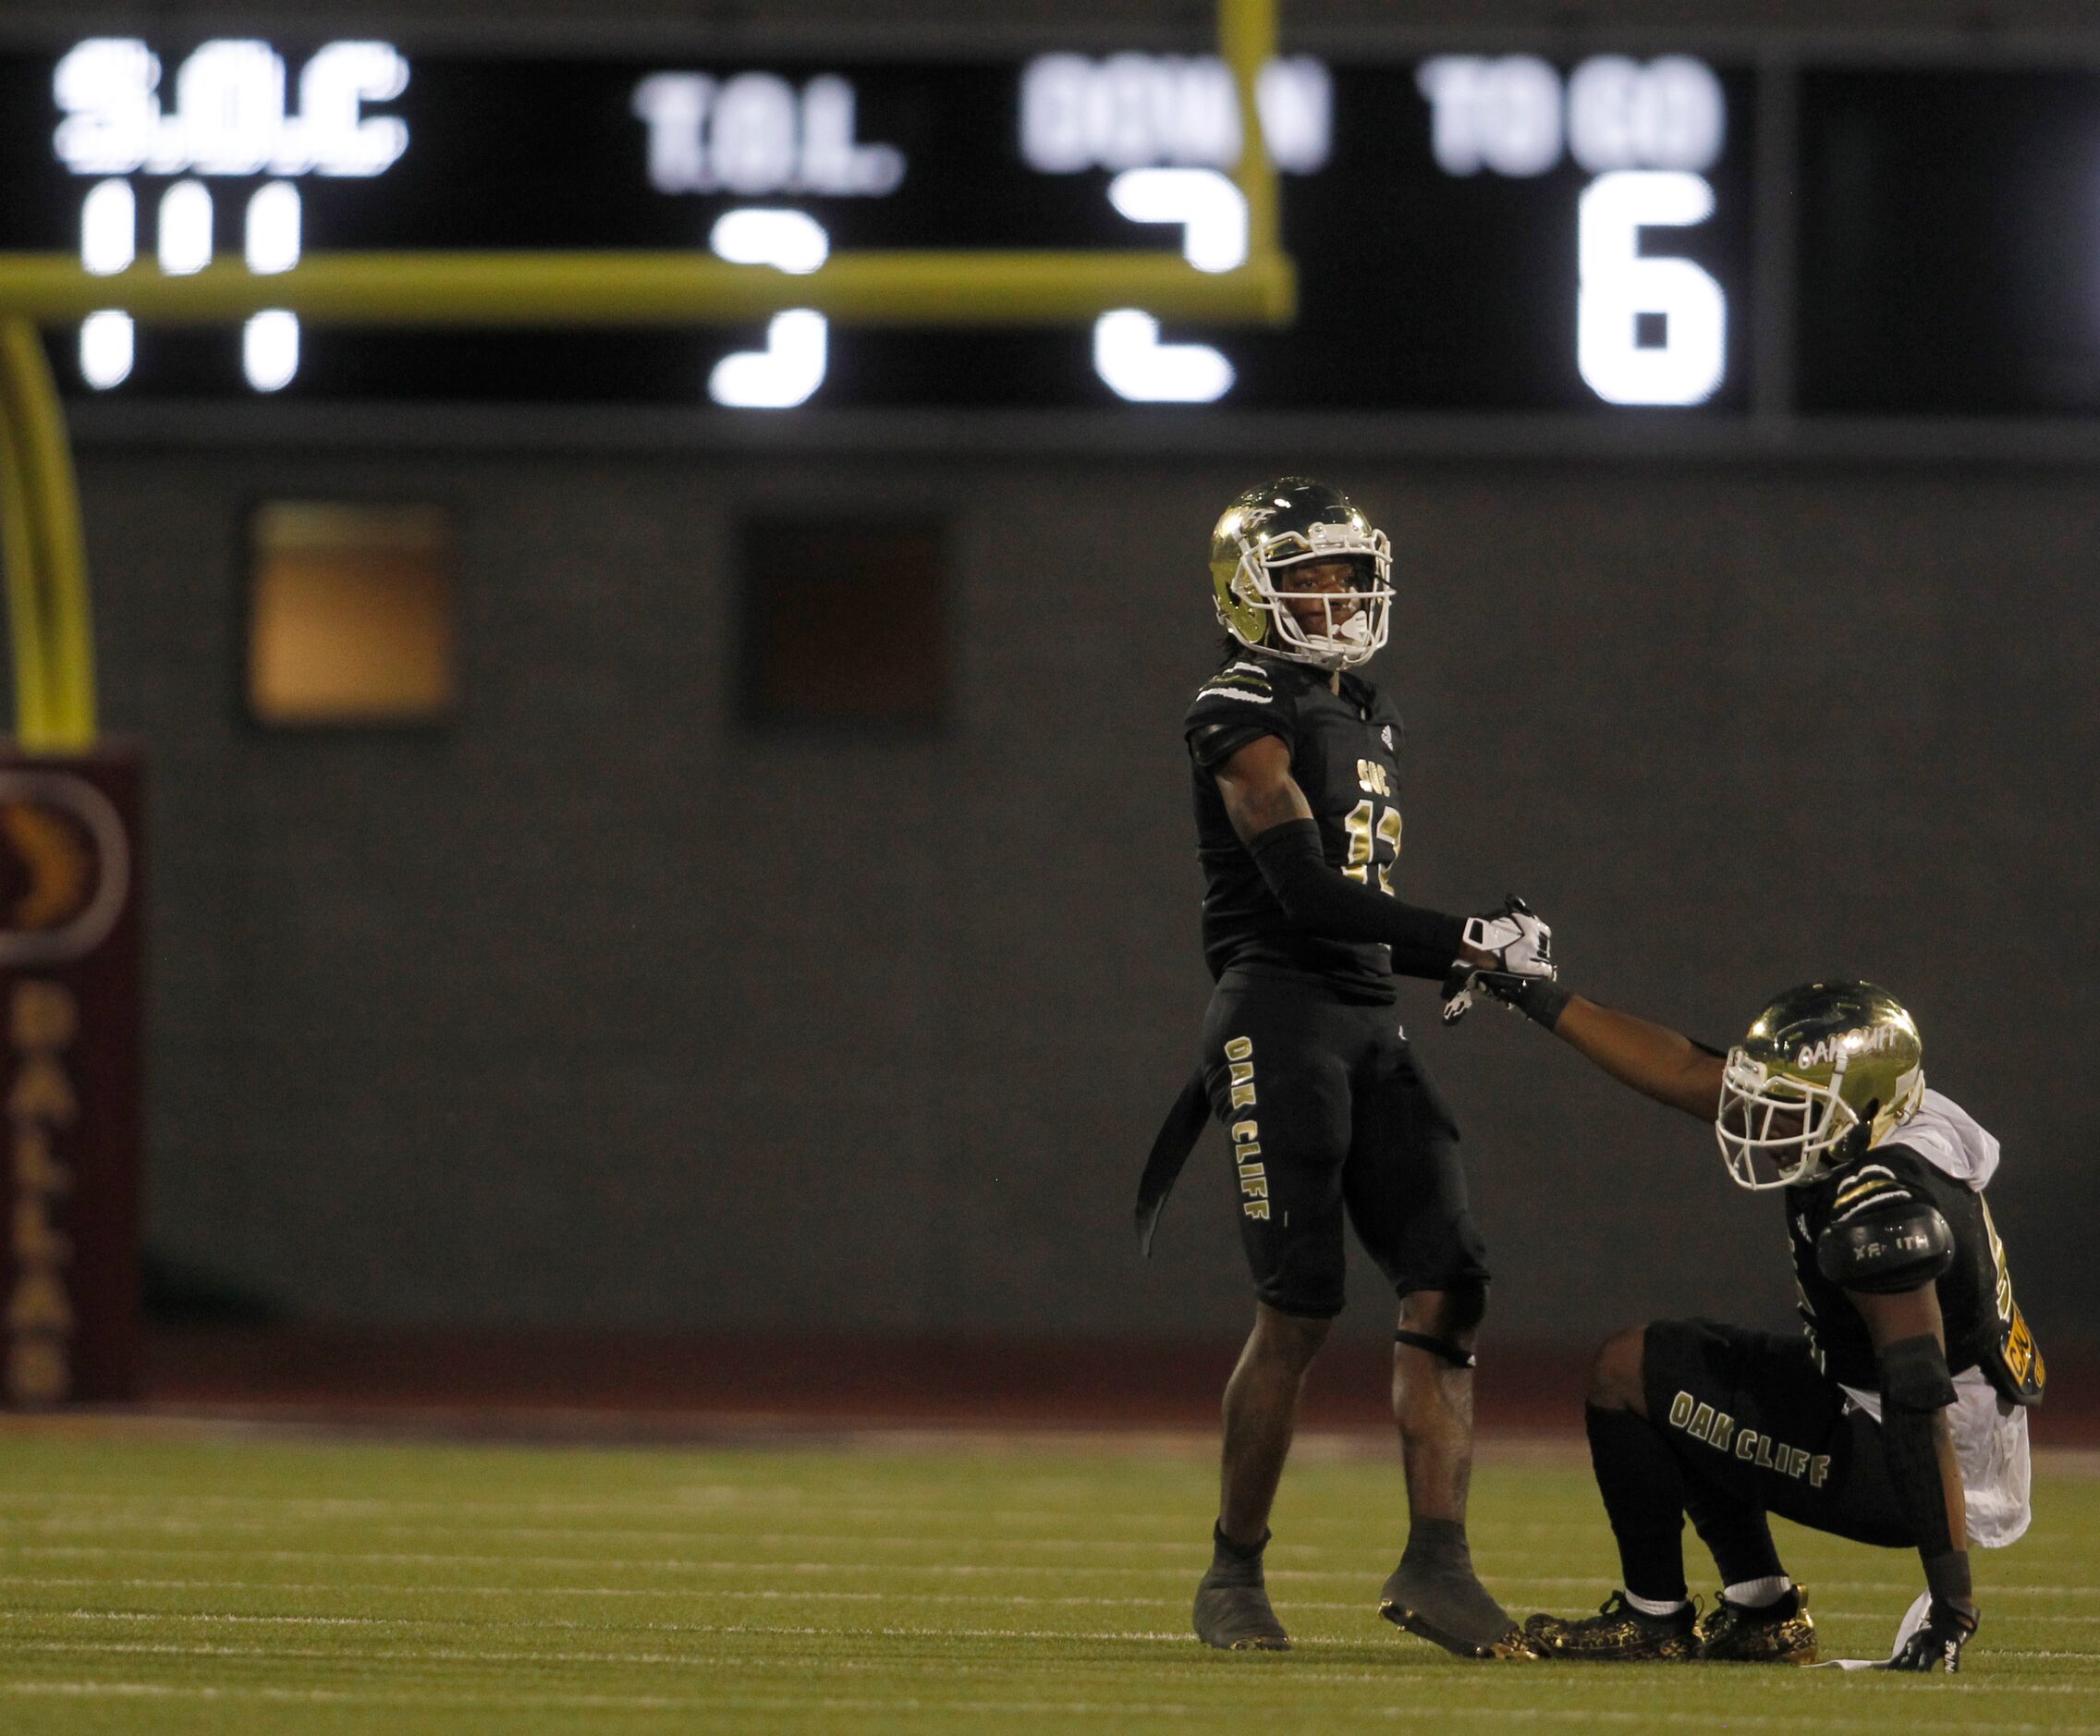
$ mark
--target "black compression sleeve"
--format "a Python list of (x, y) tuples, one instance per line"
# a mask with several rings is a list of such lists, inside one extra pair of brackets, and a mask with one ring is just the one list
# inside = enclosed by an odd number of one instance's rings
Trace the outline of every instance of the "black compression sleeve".
[(1451, 972), (1454, 955), (1447, 956), (1438, 946), (1412, 947), (1393, 944), (1392, 971), (1395, 975), (1440, 981)]
[(1932, 1415), (1885, 1407), (1883, 1432), (1885, 1455), (1897, 1504), (1911, 1524), (1921, 1555), (1929, 1560), (1952, 1547)]
[(1966, 1540), (1950, 1536), (1935, 1423), (1955, 1396), (1937, 1339), (1925, 1335), (1885, 1346), (1879, 1356), (1883, 1406), (1882, 1431), (1885, 1456), (1897, 1505), (1910, 1523), (1935, 1595), (1966, 1596), (1966, 1587), (1956, 1593), (1953, 1583), (1967, 1578)]
[[(1273, 826), (1253, 838), (1248, 846), (1260, 873), (1292, 923), (1307, 933), (1337, 940), (1384, 943), (1396, 947), (1395, 970), (1404, 974), (1442, 977), (1462, 946), (1464, 923), (1459, 918), (1405, 903), (1350, 879), (1324, 860), (1317, 824), (1300, 819)], [(1438, 961), (1432, 968), (1427, 961), (1433, 954)]]

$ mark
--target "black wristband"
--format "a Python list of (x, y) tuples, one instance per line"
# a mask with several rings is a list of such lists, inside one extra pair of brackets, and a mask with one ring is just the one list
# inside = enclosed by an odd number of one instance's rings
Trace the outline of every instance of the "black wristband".
[(1923, 1563), (1929, 1589), (1936, 1600), (1966, 1605), (1972, 1604), (1972, 1583), (1969, 1555), (1966, 1548), (1957, 1548), (1924, 1558)]
[(1544, 978), (1528, 980), (1516, 993), (1515, 1004), (1523, 1014), (1550, 1032), (1554, 1030), (1572, 997), (1569, 992), (1561, 988), (1553, 981)]

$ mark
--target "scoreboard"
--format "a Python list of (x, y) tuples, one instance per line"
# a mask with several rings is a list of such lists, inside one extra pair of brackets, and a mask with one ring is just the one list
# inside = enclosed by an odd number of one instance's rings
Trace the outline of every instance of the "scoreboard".
[(218, 330), (151, 326), (123, 309), (122, 272), (143, 257), (176, 274), (233, 260), (265, 276), (320, 251), (689, 249), (802, 275), (840, 249), (1162, 250), (1218, 272), (1247, 257), (1248, 210), (1229, 175), (1245, 143), (1230, 74), (1210, 55), (1045, 54), (1008, 60), (733, 60), (413, 54), (384, 42), (180, 38), (94, 37), (43, 54), (0, 55), (0, 250), (73, 252), (110, 283), (110, 306), (52, 339), (60, 383), (78, 396), (172, 399), (274, 395), (323, 400), (715, 403), (754, 412), (810, 406), (1089, 409), (1135, 402), (1215, 406), (1220, 412), (1386, 411), (1728, 421), (1775, 409), (1801, 416), (2084, 415), (2100, 404), (2100, 73), (1898, 67), (1752, 67), (1690, 53), (1546, 55), (1452, 51), (1391, 60), (1279, 58), (1258, 79), (1261, 143), (1280, 171), (1283, 243), (1300, 270), (1299, 316), (1285, 328), (1178, 325), (1134, 306), (1065, 328), (844, 327), (793, 306), (745, 328), (441, 332), (312, 325), (280, 309)]

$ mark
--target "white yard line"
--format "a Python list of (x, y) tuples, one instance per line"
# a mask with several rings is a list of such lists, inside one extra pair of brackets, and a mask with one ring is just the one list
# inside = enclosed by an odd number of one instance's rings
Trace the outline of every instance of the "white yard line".
[[(438, 1595), (629, 1598), (735, 1598), (811, 1602), (875, 1602), (897, 1599), (896, 1592), (739, 1585), (719, 1588), (579, 1585), (546, 1586), (490, 1585), (467, 1583), (425, 1583), (360, 1580), (287, 1581), (209, 1578), (0, 1575), (0, 1587), (231, 1592), (246, 1595), (287, 1594), (299, 1595), (373, 1593), (417, 1596)], [(922, 1591), (910, 1594), (909, 1601), (924, 1604), (991, 1604), (1021, 1607), (1178, 1608), (1185, 1598)], [(1341, 1600), (1286, 1598), (1286, 1608), (1328, 1611), (1369, 1610), (1368, 1596)], [(2074, 1615), (2008, 1611), (2007, 1620), (2082, 1626), (2100, 1625), (2100, 1614)], [(1911, 1593), (1911, 1584), (1822, 1582), (1825, 1591)], [(1814, 1613), (1830, 1620), (1877, 1620), (1878, 1612), (1818, 1608)], [(1595, 1580), (1502, 1580), (1497, 1583), (1594, 1587)], [(705, 1564), (757, 1571), (812, 1564)], [(0, 1619), (22, 1619), (41, 1612), (0, 1608)], [(2034, 1591), (2047, 1588), (1996, 1587), (1991, 1596), (2010, 1591)]]
[[(812, 1518), (838, 1516), (867, 1521), (1067, 1526), (1076, 1518), (1100, 1519), (1100, 1490), (1075, 1490), (1070, 1507), (959, 1509), (952, 1502), (897, 1503), (876, 1489), (865, 1502), (834, 1493), (814, 1500), (795, 1486), (730, 1485), (710, 1490), (592, 1501), (525, 1498), (504, 1501), (364, 1498), (332, 1499), (309, 1497), (173, 1493), (160, 1495), (89, 1491), (0, 1492), (0, 1515), (14, 1508), (86, 1508), (124, 1510), (150, 1520), (193, 1508), (207, 1511), (217, 1523), (226, 1508), (260, 1510), (269, 1517), (246, 1523), (275, 1524), (302, 1514), (319, 1522), (356, 1522), (392, 1513), (413, 1516), (473, 1514), (596, 1515), (677, 1522), (717, 1515), (720, 1509), (754, 1505)], [(1536, 1534), (1603, 1529), (1602, 1510), (1593, 1521), (1507, 1521), (1485, 1517), (1472, 1522), (1473, 1534)], [(1152, 1523), (1184, 1538), (1190, 1528), (1179, 1519), (1117, 1511), (1114, 1522), (1119, 1531), (1130, 1523)], [(1362, 1526), (1355, 1522), (1310, 1517), (1296, 1522), (1301, 1531), (1360, 1534)], [(1396, 1478), (1391, 1520), (1397, 1533), (1404, 1524), (1404, 1496)], [(106, 1523), (124, 1522), (128, 1514), (123, 1510), (103, 1515)]]
[[(575, 1557), (307, 1549), (232, 1550), (167, 1546), (69, 1545), (0, 1545), (0, 1553), (31, 1558), (170, 1559), (229, 1561), (278, 1561), (311, 1567), (324, 1561), (397, 1566), (525, 1568), (553, 1571), (577, 1569), (707, 1574), (882, 1574), (893, 1576), (975, 1577), (996, 1575), (1101, 1578), (1185, 1578), (1187, 1565), (1142, 1567), (1119, 1564), (1009, 1562), (972, 1563), (750, 1559), (646, 1560)], [(1989, 1596), (2100, 1598), (2100, 1585), (1993, 1584)], [(1272, 1583), (1363, 1580), (1363, 1569), (1300, 1569), (1270, 1567), (1266, 1576)], [(1527, 1576), (1489, 1572), (1484, 1577), (1491, 1585), (1585, 1588), (1600, 1584), (1598, 1576)], [(1828, 1592), (1893, 1594), (1916, 1590), (1911, 1581), (1816, 1581), (1816, 1587)], [(43, 1575), (0, 1575), (0, 1583), (36, 1583)], [(482, 1591), (516, 1590), (542, 1593), (556, 1587), (467, 1587)], [(635, 1595), (651, 1595), (651, 1588), (622, 1588)]]
[[(655, 1694), (403, 1693), (342, 1689), (300, 1689), (79, 1681), (0, 1684), (0, 1694), (29, 1698), (183, 1700), (322, 1705), (366, 1705), (442, 1709), (494, 1708), (689, 1712), (812, 1712), (989, 1718), (1042, 1718), (1161, 1717), (1215, 1719), (1219, 1706), (1163, 1700), (1068, 1700), (900, 1698), (803, 1694), (711, 1693), (699, 1697)], [(1529, 1710), (1498, 1706), (1441, 1705), (1434, 1715), (1438, 1721), (1480, 1721), (1493, 1725), (1529, 1724), (1713, 1728), (1712, 1714), (1565, 1708)], [(1886, 1720), (1838, 1719), (1812, 1711), (1799, 1716), (1731, 1714), (1730, 1728), (1885, 1730)], [(1906, 1717), (1903, 1721), (1911, 1730), (2060, 1733), (2072, 1726), (1978, 1719), (1972, 1715), (1949, 1722)], [(1353, 1718), (1419, 1720), (1422, 1707), (1350, 1708)]]
[[(89, 1640), (14, 1641), (8, 1643), (9, 1655), (214, 1657), (348, 1664), (390, 1664), (421, 1662), (603, 1664), (725, 1668), (725, 1659), (703, 1653), (653, 1653), (474, 1647), (299, 1648), (275, 1644), (255, 1646)], [(882, 1628), (867, 1630), (727, 1624), (690, 1630), (697, 1636), (759, 1635), (771, 1637), (886, 1636), (1116, 1643), (1156, 1643), (1193, 1648), (1196, 1643), (1189, 1632), (1151, 1630), (1080, 1631), (1076, 1630)], [(2088, 1662), (2100, 1661), (2100, 1652), (1989, 1647), (1988, 1657)], [(1381, 1636), (1301, 1635), (1295, 1643), (1300, 1647), (1356, 1647), (1377, 1643)], [(2100, 1682), (2090, 1684), (1975, 1684), (2009, 1691), (2100, 1693)], [(1321, 1681), (1375, 1681), (1383, 1678), (1322, 1672)], [(800, 1669), (813, 1667), (800, 1657), (765, 1661)], [(971, 1662), (967, 1669), (1005, 1669), (1005, 1664)], [(736, 1668), (753, 1668), (751, 1659), (739, 1659)]]
[[(665, 1544), (690, 1543), (695, 1546), (747, 1545), (755, 1550), (849, 1545), (856, 1550), (934, 1550), (945, 1552), (1017, 1552), (1039, 1550), (1068, 1557), (1117, 1551), (1170, 1557), (1202, 1565), (1207, 1563), (1207, 1545), (1182, 1538), (1167, 1541), (1076, 1538), (1033, 1539), (1005, 1536), (848, 1536), (834, 1531), (745, 1533), (714, 1531), (664, 1538)], [(429, 1551), (382, 1552), (343, 1549), (322, 1542), (299, 1549), (201, 1547), (171, 1542), (109, 1543), (31, 1541), (23, 1534), (24, 1528), (0, 1526), (0, 1553), (33, 1556), (95, 1555), (212, 1555), (264, 1559), (291, 1557), (561, 1565), (602, 1564), (613, 1568), (679, 1567), (685, 1559), (674, 1553), (651, 1557), (560, 1556), (506, 1552), (487, 1553)], [(1337, 1559), (1346, 1554), (1341, 1546), (1325, 1549), (1300, 1545), (1284, 1545), (1270, 1554), (1269, 1571), (1318, 1570), (1277, 1568), (1276, 1559)], [(221, 1526), (168, 1527), (178, 1535), (219, 1534)], [(282, 1535), (282, 1527), (257, 1525), (249, 1529), (264, 1535)], [(430, 1527), (397, 1527), (407, 1534), (428, 1535)], [(1018, 1571), (1042, 1571), (1043, 1563), (1016, 1563)], [(135, 1526), (96, 1528), (131, 1532)], [(1346, 1553), (1361, 1559), (1361, 1547)], [(40, 1526), (35, 1536), (50, 1534)]]
[[(427, 1544), (457, 1541), (465, 1547), (405, 1550), (400, 1555), (467, 1560), (556, 1561), (579, 1559), (640, 1567), (675, 1565), (692, 1553), (850, 1547), (855, 1553), (1039, 1556), (1044, 1567), (1132, 1557), (1207, 1565), (1210, 1539), (1187, 1533), (1160, 1539), (1078, 1535), (1029, 1538), (988, 1525), (971, 1532), (865, 1534), (836, 1526), (807, 1531), (679, 1530), (665, 1527), (519, 1527), (346, 1522), (340, 1530), (311, 1532), (264, 1521), (188, 1520), (128, 1516), (80, 1522), (0, 1521), (0, 1555), (215, 1553), (229, 1556), (295, 1553), (310, 1556), (349, 1554), (345, 1545), (411, 1540)], [(1380, 1557), (1396, 1559), (1401, 1540), (1367, 1546), (1361, 1532), (1349, 1543), (1278, 1542), (1268, 1551), (1269, 1571), (1316, 1571), (1325, 1563), (1349, 1563)], [(585, 1557), (528, 1552), (505, 1547), (510, 1540), (527, 1546), (566, 1541), (592, 1547)], [(1579, 1546), (1557, 1546), (1551, 1553), (1573, 1558), (1608, 1547), (1608, 1534), (1601, 1525)], [(1539, 1554), (1518, 1544), (1486, 1544), (1496, 1554)], [(251, 1548), (247, 1538), (274, 1541), (276, 1550)], [(617, 1556), (600, 1552), (611, 1547), (625, 1549)]]
[[(679, 1623), (676, 1631), (696, 1633), (846, 1634), (906, 1633), (927, 1638), (1026, 1637), (1047, 1639), (1164, 1638), (1190, 1644), (1187, 1631), (1122, 1630), (1096, 1632), (1076, 1629), (983, 1630), (941, 1626), (901, 1627), (893, 1622), (859, 1626), (806, 1627), (748, 1623)], [(265, 1623), (336, 1622), (414, 1627), (433, 1625), (432, 1619), (411, 1615), (338, 1617), (314, 1615), (181, 1610), (0, 1609), (0, 1621), (95, 1620)], [(1180, 1600), (1096, 1598), (1038, 1599), (1025, 1596), (928, 1595), (913, 1602), (1021, 1608), (1056, 1606), (1178, 1608)], [(289, 1586), (231, 1582), (151, 1581), (55, 1581), (67, 1588), (112, 1584), (129, 1590), (204, 1590), (249, 1593), (274, 1591), (319, 1592), (337, 1590), (337, 1586)], [(811, 1602), (860, 1601), (888, 1595), (739, 1590), (739, 1601)], [(360, 1583), (343, 1589), (379, 1593), (483, 1591), (492, 1595), (509, 1595), (497, 1588), (399, 1586)], [(2013, 1621), (2081, 1627), (2100, 1627), (2100, 1616), (2021, 1615), (2007, 1618)], [(1900, 1613), (1893, 1608), (1882, 1611), (1819, 1610), (1825, 1620), (1867, 1622), (1882, 1621)], [(1358, 1644), (1391, 1636), (1368, 1622), (1363, 1636), (1305, 1636), (1304, 1644)], [(1286, 1609), (1370, 1613), (1366, 1603), (1288, 1603)], [(570, 1588), (568, 1595), (603, 1597), (653, 1595), (619, 1588)], [(573, 1625), (535, 1620), (507, 1625), (527, 1627)], [(2100, 1659), (2100, 1652), (2062, 1654)]]

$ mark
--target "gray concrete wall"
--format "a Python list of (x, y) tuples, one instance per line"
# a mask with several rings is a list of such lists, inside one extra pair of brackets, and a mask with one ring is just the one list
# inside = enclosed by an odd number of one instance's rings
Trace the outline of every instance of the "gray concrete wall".
[[(109, 718), (149, 741), (155, 772), (153, 1228), (156, 1241), (337, 1318), (1180, 1334), (1236, 1326), (1245, 1307), (1224, 1179), (1191, 1177), (1152, 1266), (1135, 1263), (1126, 1228), (1131, 1174), (1188, 1056), (1203, 996), (1178, 712), (1211, 644), (1199, 541), (1219, 501), (1271, 461), (1121, 460), (874, 459), (394, 453), (389, 438), (197, 450), (177, 424), (162, 448), (94, 443), (83, 461)], [(1927, 1029), (1934, 1074), (2007, 1138), (1998, 1209), (2042, 1332), (2100, 1339), (2100, 1306), (2075, 1244), (2099, 1203), (2082, 1085), (2095, 1041), (2092, 485), (2086, 470), (1384, 462), (1336, 469), (1395, 528), (1406, 585), (1385, 674), (1411, 720), (1406, 890), (1463, 909), (1520, 888), (1557, 922), (1573, 982), (1720, 1038), (1774, 988), (1818, 970), (1871, 971), (1911, 997)], [(1580, 1335), (1653, 1309), (1700, 1305), (1776, 1318), (1787, 1302), (1774, 1206), (1734, 1192), (1701, 1130), (1618, 1094), (1529, 1028), (1483, 1015), (1446, 1034), (1418, 989), (1406, 1010), (1463, 1116), (1508, 1330)], [(265, 735), (238, 714), (240, 520), (270, 494), (438, 498), (460, 514), (466, 703), (455, 726), (432, 734)], [(842, 508), (930, 507), (956, 524), (958, 675), (953, 725), (936, 740), (759, 738), (725, 719), (728, 566), (739, 513), (812, 498)], [(644, 0), (614, 15), (575, 0), (352, 6), (332, 0), (61, 6), (28, 0), (0, 9), (10, 41), (128, 31), (391, 33), (407, 44), (829, 43), (868, 50), (1200, 41), (1212, 9), (1192, 0)], [(2081, 0), (1607, 0), (1580, 20), (1600, 31), (1798, 31), (1861, 45), (1920, 31), (1988, 53), (2093, 22)], [(1286, 43), (1343, 51), (1569, 26), (1560, 0), (1287, 0)]]
[[(394, 455), (267, 449), (179, 456), (101, 445), (82, 458), (109, 723), (149, 742), (153, 766), (153, 1237), (166, 1251), (239, 1275), (311, 1315), (374, 1321), (581, 1322), (682, 1327), (1187, 1334), (1236, 1328), (1246, 1309), (1221, 1153), (1208, 1146), (1144, 1266), (1127, 1230), (1134, 1169), (1190, 1054), (1204, 993), (1179, 713), (1214, 642), (1200, 561), (1210, 516), (1263, 462)], [(1571, 984), (1725, 1041), (1774, 989), (1818, 972), (1870, 972), (1909, 998), (1926, 1031), (1931, 1074), (2006, 1140), (1996, 1203), (2028, 1310), (2048, 1339), (2100, 1337), (2081, 1229), (2100, 1216), (2084, 1078), (2100, 1038), (2094, 874), (2095, 555), (2092, 484), (2083, 471), (1451, 462), (1326, 467), (1393, 528), (1402, 589), (1381, 674), (1408, 715), (1406, 895), (1466, 910), (1520, 889), (1556, 923)], [(1447, 1033), (1418, 987), (1402, 1010), (1461, 1114), (1507, 1331), (1578, 1336), (1654, 1310), (1696, 1307), (1776, 1319), (1789, 1301), (1776, 1206), (1732, 1189), (1703, 1128), (1618, 1092), (1534, 1030), (1490, 1011)], [(274, 495), (438, 499), (459, 515), (465, 700), (456, 724), (431, 733), (264, 733), (238, 710), (240, 526), (248, 504)], [(954, 524), (956, 673), (952, 723), (935, 738), (756, 736), (725, 715), (736, 521), (786, 503), (942, 512)], [(1361, 1271), (1352, 1322), (1369, 1332), (1383, 1311)]]

